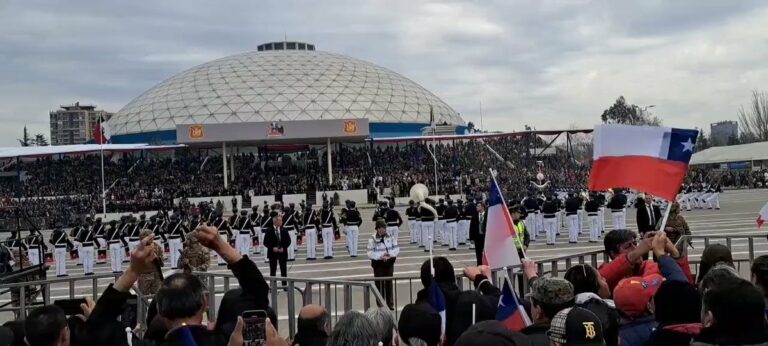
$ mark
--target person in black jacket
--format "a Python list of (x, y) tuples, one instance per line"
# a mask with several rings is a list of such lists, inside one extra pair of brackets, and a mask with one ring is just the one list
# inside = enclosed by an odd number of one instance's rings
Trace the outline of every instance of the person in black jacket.
[(283, 229), (283, 223), (282, 216), (273, 211), (270, 215), (272, 218), (272, 225), (266, 230), (264, 238), (264, 244), (267, 250), (267, 257), (269, 261), (270, 271), (270, 276), (275, 276), (278, 263), (279, 265), (282, 278), (287, 276), (287, 268), (288, 250), (291, 243), (291, 239), (288, 230)]
[(641, 236), (648, 232), (655, 231), (658, 223), (662, 218), (662, 215), (659, 207), (652, 204), (653, 196), (647, 194), (644, 198), (640, 197), (636, 199), (637, 217), (636, 215), (637, 225), (637, 229)]
[(477, 265), (481, 265), (483, 263), (482, 259), (483, 255), (485, 239), (486, 219), (485, 206), (483, 202), (476, 203), (476, 209), (470, 222), (470, 238), (474, 245), (476, 256), (476, 261)]

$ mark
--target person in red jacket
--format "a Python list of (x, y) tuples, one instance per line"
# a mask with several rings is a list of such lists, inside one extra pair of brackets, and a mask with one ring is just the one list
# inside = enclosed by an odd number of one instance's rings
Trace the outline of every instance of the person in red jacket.
[(657, 264), (653, 262), (645, 261), (644, 257), (648, 255), (652, 248), (651, 239), (643, 239), (638, 242), (637, 235), (634, 231), (623, 229), (617, 229), (609, 232), (605, 235), (604, 242), (605, 251), (611, 261), (602, 265), (598, 269), (602, 277), (604, 277), (609, 287), (611, 292), (615, 289), (621, 279), (634, 276), (647, 276), (653, 274), (659, 274), (659, 269)]

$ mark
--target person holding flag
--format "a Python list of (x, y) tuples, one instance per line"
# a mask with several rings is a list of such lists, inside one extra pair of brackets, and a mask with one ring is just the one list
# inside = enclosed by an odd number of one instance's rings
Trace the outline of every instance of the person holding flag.
[[(498, 269), (504, 267), (520, 266), (520, 254), (516, 251), (509, 251), (512, 249), (517, 249), (518, 229), (515, 223), (519, 223), (520, 214), (518, 206), (517, 220), (513, 220), (508, 209), (506, 207), (501, 191), (494, 175), (492, 173), (489, 191), (489, 204), (485, 219), (486, 228), (483, 263), (493, 269)], [(524, 249), (521, 248), (521, 253), (524, 258)]]

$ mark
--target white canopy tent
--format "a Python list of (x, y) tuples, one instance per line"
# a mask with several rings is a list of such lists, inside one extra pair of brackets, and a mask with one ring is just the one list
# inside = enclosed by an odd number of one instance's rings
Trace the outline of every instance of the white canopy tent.
[(152, 150), (174, 149), (175, 148), (184, 147), (184, 145), (165, 145), (131, 144), (82, 144), (78, 145), (46, 146), (14, 147), (0, 147), (0, 159), (23, 157), (47, 156), (61, 154), (87, 153), (103, 151), (111, 152), (116, 151), (129, 151)]
[(692, 165), (716, 164), (738, 162), (747, 162), (768, 160), (768, 141), (761, 142), (739, 145), (712, 147), (695, 153), (692, 157), (690, 163)]

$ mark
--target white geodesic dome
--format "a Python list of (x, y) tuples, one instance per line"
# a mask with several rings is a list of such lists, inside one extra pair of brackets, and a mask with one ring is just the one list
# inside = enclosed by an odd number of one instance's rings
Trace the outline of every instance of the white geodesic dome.
[(218, 59), (187, 70), (153, 87), (129, 103), (108, 121), (113, 136), (175, 129), (177, 124), (198, 124), (331, 119), (366, 118), (372, 123), (409, 123), (428, 124), (430, 120), (430, 105), (437, 123), (446, 122), (453, 125), (464, 125), (464, 121), (453, 109), (429, 91), (400, 74), (368, 62), (337, 54), (319, 51), (290, 49), (261, 51), (261, 45), (260, 50)]

